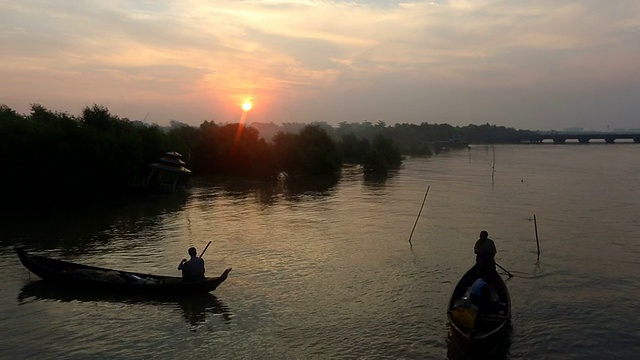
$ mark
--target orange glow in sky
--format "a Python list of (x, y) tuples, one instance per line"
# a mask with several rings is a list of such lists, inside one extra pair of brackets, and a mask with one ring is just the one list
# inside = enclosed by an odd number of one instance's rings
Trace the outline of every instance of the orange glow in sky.
[[(251, 109), (251, 105), (250, 103), (246, 103), (242, 105), (243, 109), (243, 112), (241, 116), (235, 136), (234, 141), (232, 148), (232, 152), (236, 152), (235, 151), (237, 147), (243, 132), (248, 113), (249, 112), (247, 111)], [(246, 104), (249, 104), (248, 109), (244, 109)]]
[[(206, 119), (222, 123), (237, 122), (238, 112), (251, 113), (253, 121), (274, 124), (324, 122), (335, 126), (342, 122), (383, 121), (388, 125), (407, 123), (446, 123), (454, 126), (493, 123), (518, 129), (545, 130), (579, 127), (600, 132), (610, 128), (637, 129), (639, 107), (635, 91), (640, 80), (640, 46), (636, 46), (640, 24), (640, 1), (562, 1), (562, 7), (551, 1), (290, 1), (188, 1), (189, 7), (177, 0), (153, 1), (127, 1), (120, 7), (108, 1), (93, 1), (90, 13), (83, 1), (0, 1), (0, 80), (0, 102), (21, 114), (30, 114), (31, 104), (41, 104), (50, 110), (76, 114), (91, 103), (107, 107), (114, 116), (167, 126), (174, 120), (197, 127)], [(506, 24), (518, 24), (514, 31), (504, 31)]]

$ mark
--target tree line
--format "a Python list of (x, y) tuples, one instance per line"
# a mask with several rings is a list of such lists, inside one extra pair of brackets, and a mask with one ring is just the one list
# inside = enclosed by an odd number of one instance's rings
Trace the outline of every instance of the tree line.
[[(434, 142), (452, 139), (460, 139), (473, 144), (496, 144), (519, 143), (537, 133), (529, 130), (518, 130), (513, 128), (488, 124), (478, 125), (471, 124), (467, 126), (454, 126), (447, 124), (432, 124), (425, 122), (418, 124), (412, 124), (402, 123), (391, 126), (381, 120), (374, 124), (370, 122), (354, 123), (341, 122), (336, 128), (325, 122), (317, 122), (311, 123), (325, 130), (336, 142), (353, 135), (360, 139), (366, 139), (372, 142), (376, 135), (382, 134), (386, 139), (394, 143), (403, 155), (418, 156), (431, 155), (440, 150), (433, 146)], [(270, 123), (254, 123), (250, 126), (257, 128), (266, 139), (278, 132), (296, 132), (306, 125), (302, 123), (285, 123), (281, 125)]]
[(5, 105), (0, 105), (0, 150), (3, 154), (5, 171), (0, 180), (3, 189), (10, 189), (7, 200), (11, 203), (24, 203), (66, 201), (72, 199), (93, 200), (126, 193), (133, 179), (147, 170), (149, 164), (156, 161), (167, 151), (180, 152), (195, 176), (225, 176), (261, 179), (271, 179), (284, 172), (290, 178), (336, 176), (344, 163), (360, 164), (366, 172), (382, 173), (400, 166), (404, 156), (430, 155), (434, 152), (428, 142), (461, 136), (474, 142), (505, 142), (518, 136), (518, 131), (489, 125), (456, 127), (445, 124), (402, 124), (388, 126), (384, 123), (341, 123), (336, 128), (322, 122), (308, 124), (295, 123), (275, 124), (221, 124), (205, 120), (198, 128), (173, 120), (168, 128), (112, 115), (106, 107), (95, 105), (84, 108), (80, 116), (49, 110), (35, 103), (28, 115), (20, 114)]

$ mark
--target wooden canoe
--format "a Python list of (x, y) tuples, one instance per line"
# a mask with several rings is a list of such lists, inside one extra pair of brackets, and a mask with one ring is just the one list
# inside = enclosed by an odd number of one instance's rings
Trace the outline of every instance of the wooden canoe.
[(447, 312), (447, 316), (451, 331), (451, 339), (464, 351), (470, 351), (475, 354), (493, 351), (510, 331), (511, 327), (510, 321), (511, 317), (511, 301), (509, 291), (502, 277), (496, 273), (493, 282), (492, 298), (503, 305), (503, 309), (499, 312), (471, 313), (475, 314), (472, 327), (459, 313), (469, 310), (461, 308), (468, 298), (470, 289), (472, 285), (478, 277), (477, 268), (474, 266), (465, 273), (456, 286), (450, 299)]
[(117, 270), (79, 264), (26, 253), (24, 249), (16, 247), (17, 254), (22, 264), (29, 270), (43, 280), (65, 286), (101, 289), (109, 291), (144, 294), (190, 295), (211, 292), (226, 280), (231, 268), (226, 269), (219, 277), (206, 278), (202, 281), (185, 281), (180, 277), (155, 275)]

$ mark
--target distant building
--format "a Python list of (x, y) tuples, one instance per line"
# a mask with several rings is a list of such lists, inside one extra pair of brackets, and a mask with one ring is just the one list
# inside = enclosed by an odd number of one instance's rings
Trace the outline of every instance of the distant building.
[(567, 128), (564, 128), (563, 131), (566, 132), (583, 132), (584, 130), (584, 128), (580, 127), (571, 127)]
[(622, 128), (617, 128), (619, 129), (614, 129), (614, 132), (619, 133), (633, 133), (635, 134), (640, 133), (640, 128), (626, 128), (628, 129)]

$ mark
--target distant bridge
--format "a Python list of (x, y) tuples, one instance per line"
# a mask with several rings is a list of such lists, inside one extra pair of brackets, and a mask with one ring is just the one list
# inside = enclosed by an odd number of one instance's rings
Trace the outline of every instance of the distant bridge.
[(579, 143), (586, 144), (593, 140), (604, 140), (605, 143), (614, 143), (618, 140), (633, 140), (634, 143), (640, 143), (640, 133), (628, 133), (624, 132), (622, 133), (600, 132), (550, 132), (548, 133), (541, 133), (533, 134), (522, 139), (522, 142), (539, 143), (546, 141), (551, 141), (560, 144), (565, 143), (569, 140), (576, 141)]

